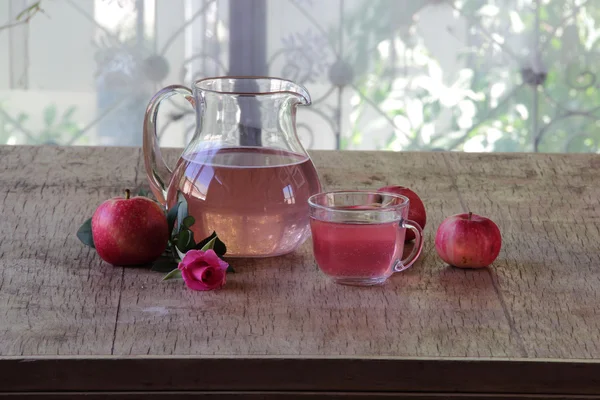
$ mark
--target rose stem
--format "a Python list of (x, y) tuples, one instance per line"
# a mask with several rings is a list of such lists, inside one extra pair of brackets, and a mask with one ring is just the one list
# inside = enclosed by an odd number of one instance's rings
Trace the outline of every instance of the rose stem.
[(130, 199), (130, 194), (131, 194), (129, 189), (125, 189), (125, 199)]

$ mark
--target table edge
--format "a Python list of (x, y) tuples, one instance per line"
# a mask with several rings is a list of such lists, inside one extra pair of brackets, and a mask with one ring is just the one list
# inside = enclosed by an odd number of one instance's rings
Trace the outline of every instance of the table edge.
[(0, 357), (0, 393), (38, 391), (263, 391), (321, 391), (325, 392), (348, 391), (409, 392), (501, 393), (590, 395), (600, 393), (600, 360), (547, 360), (535, 359), (411, 358), (237, 357), (171, 356), (45, 357), (6, 357)]

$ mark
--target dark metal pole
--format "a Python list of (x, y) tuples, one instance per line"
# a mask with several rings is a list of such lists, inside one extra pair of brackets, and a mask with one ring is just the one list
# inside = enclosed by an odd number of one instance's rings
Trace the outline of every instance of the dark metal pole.
[[(229, 22), (230, 30), (229, 53), (229, 76), (265, 76), (269, 73), (266, 61), (266, 0), (229, 0)], [(240, 98), (239, 104), (241, 113), (239, 128), (241, 133), (240, 146), (261, 146), (261, 116), (258, 102), (251, 98)], [(243, 87), (239, 86), (235, 89), (243, 92), (258, 91), (258, 86), (244, 83)]]

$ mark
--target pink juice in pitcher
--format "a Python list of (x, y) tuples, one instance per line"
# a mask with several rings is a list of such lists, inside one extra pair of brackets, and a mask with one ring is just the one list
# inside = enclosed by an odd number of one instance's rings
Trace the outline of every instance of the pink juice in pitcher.
[(322, 271), (327, 275), (334, 278), (386, 278), (391, 275), (394, 262), (402, 255), (405, 229), (400, 229), (398, 221), (379, 223), (339, 222), (323, 221), (311, 217), (312, 240), (315, 258)]
[(191, 227), (197, 242), (215, 231), (228, 247), (227, 256), (246, 257), (258, 257), (273, 256), (291, 252), (304, 242), (309, 233), (308, 198), (321, 190), (314, 166), (307, 156), (281, 150), (259, 147), (238, 147), (206, 150), (183, 155), (174, 171), (167, 200), (169, 207), (176, 203), (178, 191), (184, 196), (188, 204), (188, 214), (194, 216), (196, 223)]

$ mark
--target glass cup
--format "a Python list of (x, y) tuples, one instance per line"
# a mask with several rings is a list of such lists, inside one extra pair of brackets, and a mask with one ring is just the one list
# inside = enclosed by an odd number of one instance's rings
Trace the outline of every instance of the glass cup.
[[(335, 191), (313, 195), (309, 199), (310, 217), (314, 254), (320, 270), (336, 282), (342, 284), (365, 286), (383, 284), (394, 272), (400, 272), (410, 267), (421, 253), (423, 244), (422, 229), (416, 222), (407, 220), (410, 199), (401, 195), (369, 191)], [(406, 258), (402, 259), (406, 229), (411, 229), (416, 237), (412, 251)]]

